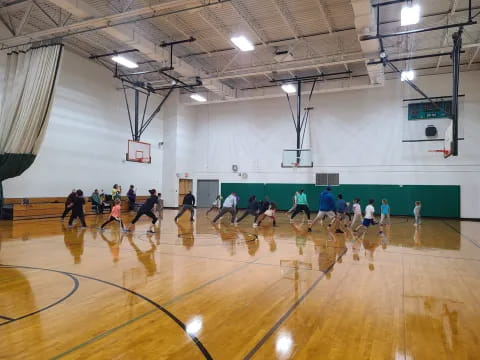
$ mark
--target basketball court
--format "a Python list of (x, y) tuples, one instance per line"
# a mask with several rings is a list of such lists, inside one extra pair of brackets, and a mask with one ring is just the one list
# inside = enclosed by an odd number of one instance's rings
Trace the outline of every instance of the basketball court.
[(480, 190), (480, 53), (480, 0), (211, 0), (114, 1), (106, 0), (0, 0), (0, 333), (0, 359), (476, 359), (480, 357), (480, 204), (478, 197)]

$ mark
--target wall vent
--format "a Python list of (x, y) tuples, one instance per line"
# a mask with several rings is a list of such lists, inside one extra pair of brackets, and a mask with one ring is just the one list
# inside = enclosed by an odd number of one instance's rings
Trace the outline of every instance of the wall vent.
[(318, 173), (316, 174), (316, 178), (315, 185), (318, 186), (338, 186), (339, 184), (339, 173)]

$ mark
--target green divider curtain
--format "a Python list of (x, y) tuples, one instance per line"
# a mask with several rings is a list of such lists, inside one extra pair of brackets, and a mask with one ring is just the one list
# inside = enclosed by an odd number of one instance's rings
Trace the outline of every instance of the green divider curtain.
[(21, 175), (34, 161), (43, 139), (47, 126), (63, 49), (63, 44), (53, 44), (30, 48), (25, 51), (13, 51), (7, 55), (7, 59), (0, 116), (0, 210), (3, 205), (3, 196), (2, 181)]

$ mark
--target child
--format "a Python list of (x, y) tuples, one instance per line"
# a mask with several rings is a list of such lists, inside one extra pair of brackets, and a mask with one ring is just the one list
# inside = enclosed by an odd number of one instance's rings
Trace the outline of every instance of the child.
[(388, 201), (385, 199), (382, 200), (381, 210), (381, 214), (380, 221), (379, 226), (380, 224), (380, 229), (379, 233), (381, 233), (383, 232), (383, 228), (384, 220), (386, 225), (390, 225), (390, 206), (388, 205)]
[(130, 229), (138, 220), (142, 215), (146, 215), (152, 219), (152, 224), (150, 228), (147, 232), (154, 233), (153, 228), (158, 219), (157, 218), (152, 211), (157, 205), (158, 200), (157, 193), (155, 189), (151, 189), (150, 191), (149, 189), (150, 196), (145, 202), (139, 210), (136, 215), (127, 229), (127, 231), (130, 231)]
[(374, 225), (375, 224), (375, 220), (374, 215), (375, 210), (373, 205), (375, 200), (374, 199), (370, 199), (368, 204), (365, 209), (365, 216), (362, 223), (354, 231), (358, 231), (362, 226), (365, 232), (366, 231), (370, 225)]
[(114, 206), (112, 208), (110, 218), (98, 229), (102, 231), (103, 231), (105, 226), (110, 223), (110, 222), (115, 221), (119, 222), (121, 227), (122, 231), (125, 231), (122, 220), (121, 219), (121, 200), (117, 198), (114, 202)]
[(220, 210), (222, 201), (223, 199), (221, 195), (217, 195), (217, 196), (215, 200), (212, 204), (211, 208), (206, 212), (207, 217), (208, 215), (212, 210), (217, 209), (217, 211)]
[(266, 211), (259, 215), (256, 221), (253, 225), (253, 227), (256, 227), (261, 224), (262, 221), (267, 217), (271, 218), (273, 221), (273, 226), (277, 227), (276, 226), (276, 221), (275, 216), (276, 210), (277, 208), (275, 203), (271, 202), (268, 209)]
[(413, 211), (415, 219), (414, 227), (415, 226), (421, 225), (421, 202), (416, 200), (414, 209)]
[(136, 191), (134, 187), (134, 185), (130, 185), (129, 191), (127, 193), (128, 202), (129, 206), (129, 211), (133, 211), (135, 210), (136, 196)]
[(73, 222), (74, 219), (79, 218), (82, 224), (82, 228), (86, 228), (87, 226), (85, 222), (85, 220), (83, 206), (85, 204), (85, 200), (83, 196), (83, 191), (79, 189), (79, 190), (76, 191), (76, 195), (74, 199), (73, 198), (73, 202), (70, 206), (72, 210), (72, 213), (69, 220), (68, 225), (71, 229)]
[(353, 207), (352, 205), (353, 211), (353, 219), (351, 222), (351, 228), (353, 229), (355, 224), (357, 220), (360, 220), (360, 222), (363, 222), (362, 213), (361, 211), (360, 200), (359, 198), (355, 198), (353, 201)]

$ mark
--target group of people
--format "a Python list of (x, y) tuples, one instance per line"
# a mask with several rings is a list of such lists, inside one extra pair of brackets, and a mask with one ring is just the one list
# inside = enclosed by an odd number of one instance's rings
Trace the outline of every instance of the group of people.
[[(111, 200), (109, 200), (103, 191), (99, 192), (96, 188), (91, 197), (92, 204), (95, 210), (96, 214), (103, 214), (104, 209), (109, 207), (111, 210), (109, 219), (98, 229), (103, 231), (105, 226), (114, 221), (118, 222), (123, 231), (129, 231), (131, 227), (136, 223), (141, 216), (146, 215), (152, 219), (152, 226), (156, 223), (158, 219), (163, 217), (163, 200), (160, 193), (153, 189), (149, 190), (150, 195), (146, 200), (139, 208), (135, 216), (128, 227), (125, 229), (121, 216), (121, 186), (114, 184), (112, 191)], [(65, 205), (65, 209), (61, 217), (62, 222), (70, 211), (71, 213), (68, 224), (69, 228), (73, 226), (73, 221), (78, 218), (81, 223), (83, 228), (87, 227), (85, 220), (84, 206), (86, 203), (83, 191), (79, 189), (77, 190), (73, 189), (66, 199)], [(136, 201), (136, 191), (134, 185), (130, 185), (129, 191), (127, 192), (128, 206), (128, 210), (135, 210), (137, 206)], [(148, 232), (154, 232), (151, 227)]]
[[(378, 223), (375, 219), (374, 199), (369, 200), (364, 212), (361, 207), (359, 198), (353, 199), (352, 203), (346, 201), (340, 193), (336, 198), (333, 194), (330, 186), (320, 193), (318, 213), (312, 222), (307, 195), (303, 189), (296, 192), (293, 197), (293, 206), (289, 211), (291, 224), (297, 215), (303, 212), (308, 218), (308, 231), (311, 232), (313, 227), (319, 221), (321, 225), (328, 219), (328, 227), (338, 233), (342, 233), (348, 229), (357, 232), (361, 231), (365, 232), (371, 225), (379, 225), (379, 232), (383, 233), (383, 225), (390, 225), (390, 206), (386, 198), (382, 200), (380, 210), (380, 219)], [(103, 192), (96, 189), (90, 198), (97, 214), (101, 214), (107, 205), (111, 207), (110, 217), (98, 230), (103, 230), (108, 224), (115, 221), (119, 223), (122, 231), (128, 231), (144, 214), (152, 219), (152, 226), (148, 232), (154, 232), (153, 225), (163, 217), (163, 201), (160, 194), (154, 189), (149, 190), (150, 195), (139, 208), (135, 216), (127, 228), (125, 228), (121, 217), (121, 186), (114, 184), (110, 204)], [(233, 191), (229, 196), (224, 199), (219, 194), (206, 215), (215, 209), (219, 211), (212, 221), (213, 225), (222, 217), (227, 214), (231, 214), (231, 224), (236, 225), (249, 216), (254, 217), (253, 227), (257, 227), (266, 219), (271, 219), (273, 226), (276, 226), (276, 217), (277, 205), (266, 197), (262, 200), (258, 200), (255, 195), (249, 197), (247, 206), (242, 215), (237, 218), (240, 197)], [(67, 225), (72, 226), (74, 220), (78, 217), (83, 227), (86, 227), (84, 211), (85, 200), (83, 196), (83, 191), (79, 189), (71, 192), (67, 198), (62, 216), (62, 221), (71, 210), (72, 214)], [(190, 221), (194, 221), (196, 199), (190, 190), (184, 197), (178, 213), (175, 217), (175, 223), (188, 210), (190, 214)], [(129, 210), (137, 209), (135, 186), (131, 185), (127, 194)], [(415, 226), (421, 225), (421, 202), (416, 200), (414, 210)]]
[[(315, 218), (311, 222), (311, 213), (306, 192), (302, 189), (296, 192), (293, 198), (293, 205), (288, 212), (290, 215), (290, 222), (293, 223), (296, 216), (302, 212), (307, 216), (308, 222), (308, 231), (311, 232), (314, 225), (318, 222), (322, 225), (324, 221), (328, 220), (328, 227), (333, 229), (338, 233), (343, 233), (346, 229), (350, 229), (357, 233), (361, 230), (365, 231), (372, 225), (380, 225), (379, 233), (383, 233), (383, 225), (390, 225), (390, 206), (386, 198), (381, 201), (379, 222), (376, 221), (375, 216), (374, 199), (369, 200), (364, 212), (362, 210), (359, 198), (355, 198), (351, 203), (346, 201), (341, 193), (335, 198), (331, 187), (327, 187), (320, 195), (319, 204), (319, 211)], [(231, 223), (235, 225), (239, 223), (249, 215), (254, 217), (253, 227), (257, 226), (266, 218), (272, 218), (273, 227), (277, 225), (275, 215), (277, 208), (276, 204), (272, 202), (267, 197), (259, 202), (254, 194), (248, 200), (247, 207), (242, 215), (237, 218), (238, 211), (237, 206), (239, 199), (238, 195), (234, 191), (226, 198), (222, 204), (222, 197), (218, 195), (212, 206), (207, 212), (207, 216), (213, 209), (219, 209), (218, 213), (212, 221), (213, 225), (223, 216), (229, 213), (231, 216)], [(414, 225), (417, 226), (421, 224), (421, 202), (416, 200), (413, 212), (415, 219)], [(186, 210), (182, 208), (176, 219)], [(192, 221), (193, 219), (193, 206), (192, 208)]]

